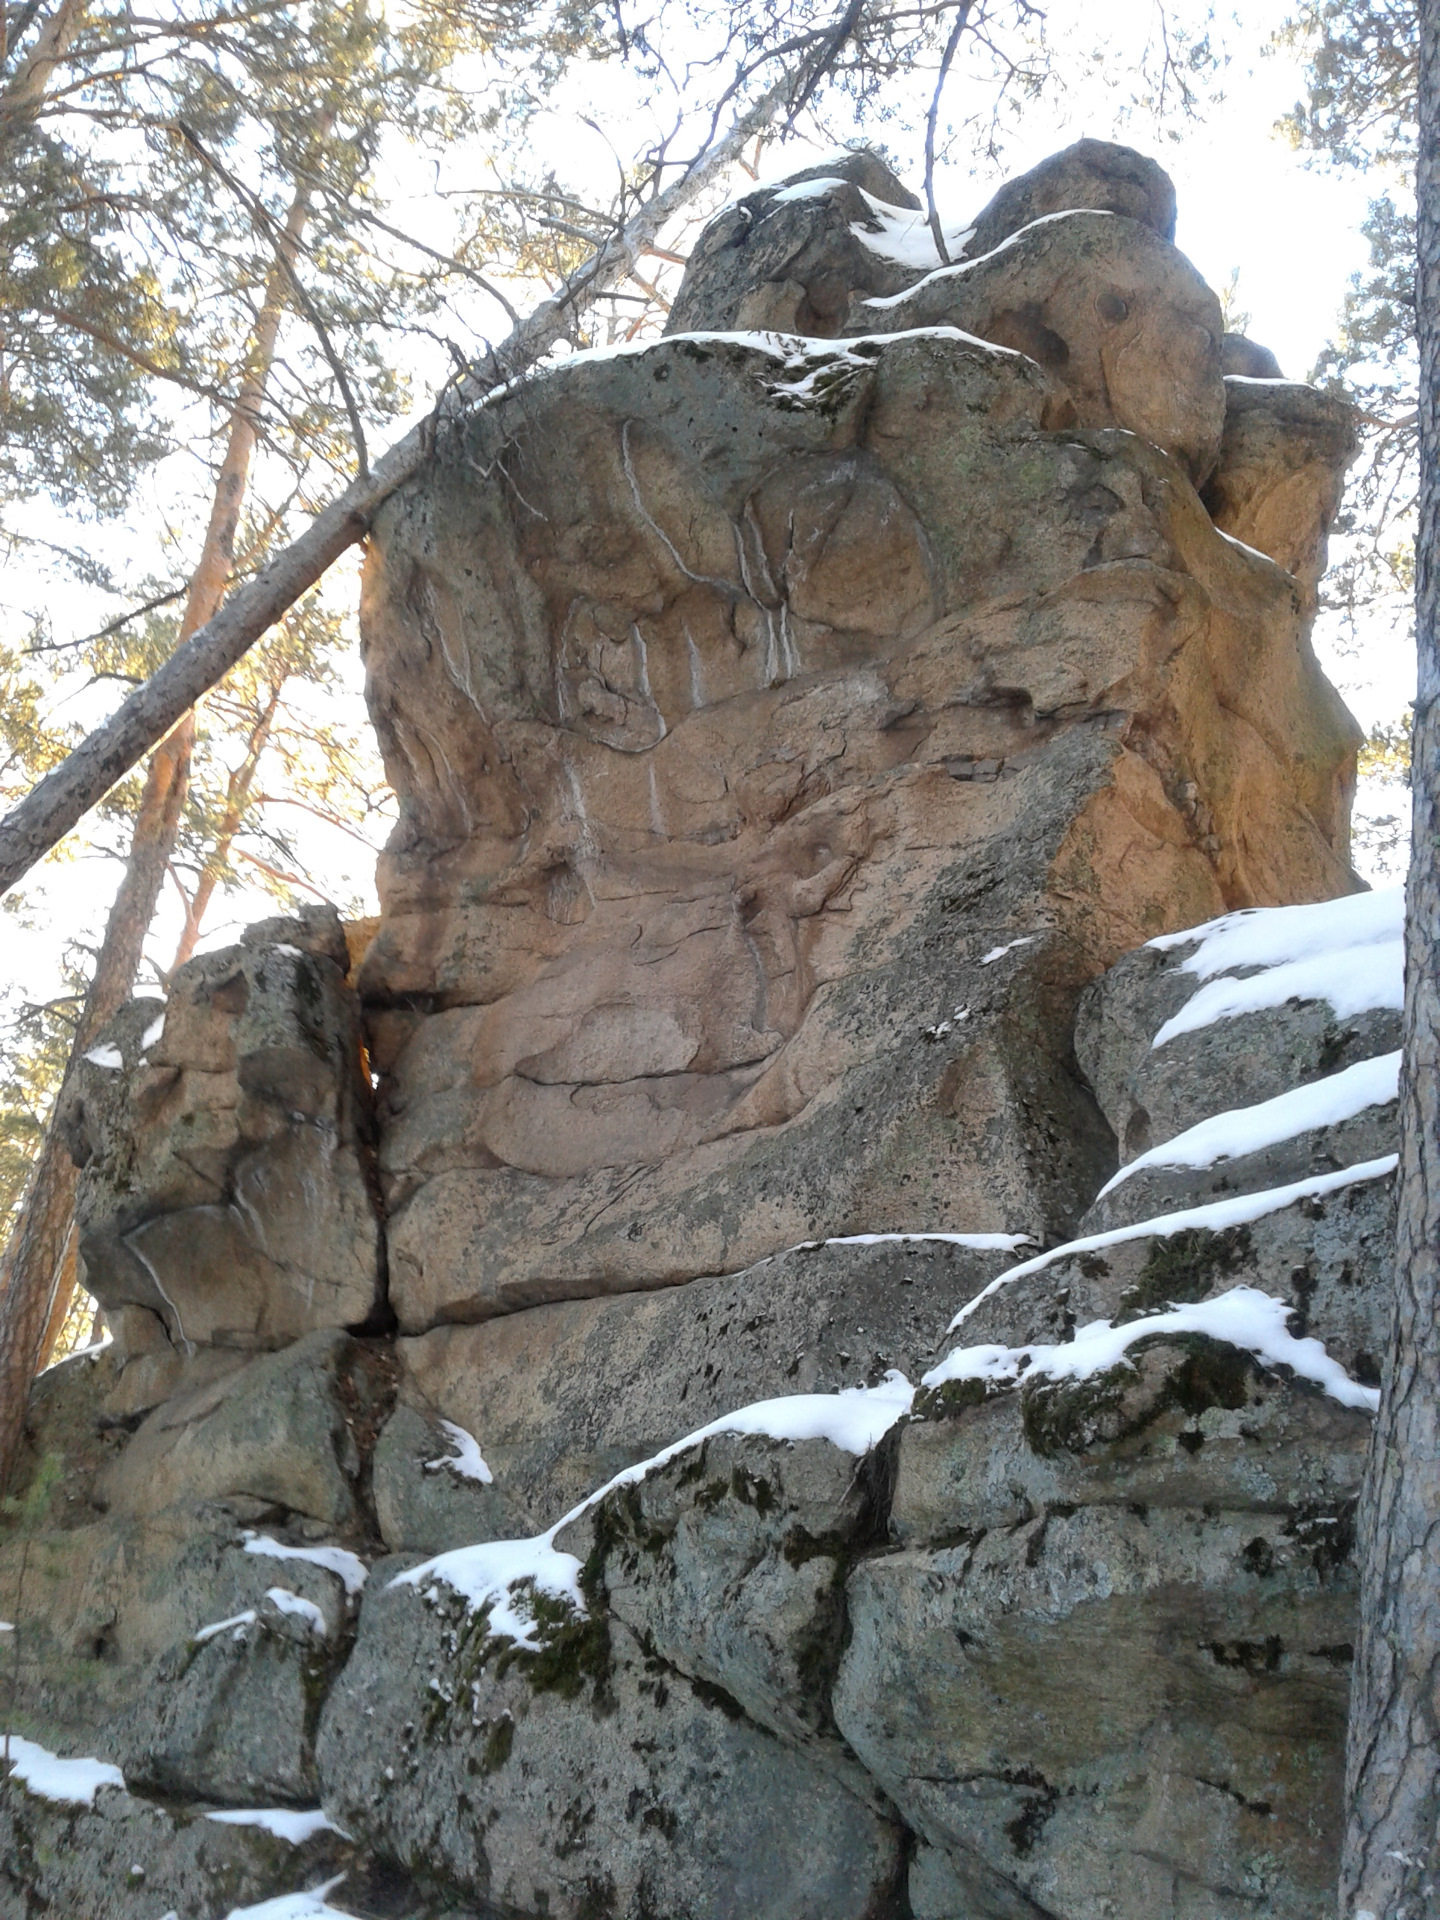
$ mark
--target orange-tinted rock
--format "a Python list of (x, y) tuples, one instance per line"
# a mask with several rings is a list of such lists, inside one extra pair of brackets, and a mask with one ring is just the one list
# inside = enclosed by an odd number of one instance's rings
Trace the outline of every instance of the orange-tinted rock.
[(1217, 465), (1204, 490), (1205, 502), (1218, 528), (1272, 558), (1296, 578), (1308, 618), (1315, 616), (1318, 584), (1327, 563), (1328, 536), (1343, 495), (1345, 474), (1359, 447), (1352, 407), (1338, 396), (1298, 382), (1227, 376), (1225, 432)]
[(369, 695), (403, 813), (381, 875), (385, 915), (361, 975), (381, 1096), (392, 1299), (405, 1330), (739, 1268), (798, 1239), (878, 1227), (1059, 1231), (1111, 1148), (1067, 1062), (1070, 1009), (1082, 979), (1146, 935), (1232, 906), (1344, 889), (1345, 799), (1354, 725), (1303, 653), (1292, 582), (1218, 536), (1178, 467), (1130, 433), (1055, 431), (1056, 385), (1026, 358), (944, 332), (822, 350), (683, 339), (560, 367), (442, 441), (435, 471), (388, 507), (373, 543), (364, 603)]
[(1056, 212), (1028, 226), (982, 257), (931, 273), (905, 294), (854, 302), (847, 330), (851, 334), (948, 325), (1026, 354), (1046, 369), (1073, 403), (1075, 423), (1083, 427), (1122, 426), (1174, 455), (1198, 483), (1214, 466), (1224, 426), (1225, 400), (1220, 351), (1223, 323), (1218, 300), (1183, 254), (1139, 221), (1104, 212)]

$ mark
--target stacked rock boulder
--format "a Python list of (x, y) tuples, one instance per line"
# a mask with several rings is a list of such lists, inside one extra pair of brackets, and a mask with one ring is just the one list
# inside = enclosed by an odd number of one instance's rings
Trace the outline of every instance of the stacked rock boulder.
[(1353, 1590), (1349, 1522), (1385, 1325), (1396, 986), (1395, 901), (1361, 893), (1346, 852), (1357, 730), (1309, 652), (1309, 623), (1353, 433), (1343, 402), (1279, 378), (1175, 247), (1170, 182), (1142, 155), (1087, 140), (1003, 189), (940, 260), (922, 215), (877, 155), (847, 155), (725, 209), (698, 242), (665, 339), (561, 362), (442, 427), (431, 465), (381, 512), (367, 559), (362, 620), (370, 708), (401, 807), (362, 955), (332, 914), (262, 925), (123, 1012), (84, 1063), (60, 1121), (81, 1173), (80, 1256), (115, 1340), (40, 1377), (0, 1563), (18, 1762), (0, 1801), (0, 1912), (209, 1920), (342, 1872), (337, 1913), (640, 1918), (1308, 1916), (1332, 1877)]

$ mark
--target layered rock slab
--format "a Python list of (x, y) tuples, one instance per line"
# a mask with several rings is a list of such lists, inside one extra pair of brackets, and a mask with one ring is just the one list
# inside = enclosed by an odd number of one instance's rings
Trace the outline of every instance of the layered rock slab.
[(846, 154), (741, 197), (708, 222), (691, 251), (684, 279), (667, 320), (666, 332), (769, 330), (825, 338), (841, 333), (853, 297), (901, 292), (938, 259), (917, 201), (876, 153), (863, 150)]
[(955, 1307), (1019, 1255), (1014, 1248), (897, 1237), (795, 1248), (740, 1273), (650, 1292), (538, 1307), (470, 1326), (448, 1326), (397, 1344), (405, 1395), (474, 1434), (497, 1482), (482, 1493), (444, 1490), (453, 1507), (464, 1503), (469, 1531), (457, 1531), (459, 1514), (439, 1515), (424, 1464), (440, 1450), (434, 1430), (411, 1413), (419, 1432), (409, 1455), (408, 1477), (376, 1458), (377, 1506), (386, 1484), (381, 1530), (391, 1548), (459, 1546), (469, 1541), (538, 1532), (615, 1475), (738, 1406), (793, 1393), (826, 1393), (878, 1383), (892, 1368), (915, 1380), (937, 1357), (937, 1342)]
[[(1105, 1154), (1062, 1039), (1079, 981), (1138, 937), (1229, 903), (1344, 887), (1343, 826), (1351, 723), (1308, 659), (1288, 578), (1219, 538), (1175, 463), (1130, 435), (1053, 430), (1057, 389), (1034, 363), (942, 330), (832, 349), (689, 338), (564, 366), (455, 430), (429, 480), (387, 507), (368, 568), (364, 619), (371, 704), (403, 810), (380, 880), (387, 910), (361, 975), (382, 1092), (392, 1300), (405, 1331), (743, 1266), (790, 1242), (869, 1227), (1065, 1231)], [(1025, 938), (995, 1019), (987, 954)]]
[(1121, 426), (1171, 453), (1198, 483), (1211, 473), (1220, 451), (1226, 413), (1221, 347), (1223, 324), (1218, 299), (1184, 255), (1142, 222), (1095, 210), (1060, 212), (1025, 226), (989, 254), (931, 273), (908, 291), (888, 298), (856, 299), (846, 331), (858, 333), (949, 325), (1019, 351), (1046, 368), (1070, 403), (1072, 421), (1083, 427)]
[(135, 1306), (158, 1317), (172, 1346), (278, 1347), (315, 1328), (364, 1325), (375, 1315), (384, 1293), (384, 1246), (375, 1193), (373, 1107), (363, 1064), (358, 1007), (345, 982), (343, 935), (333, 914), (333, 929), (280, 920), (259, 931), (268, 937), (192, 960), (176, 972), (166, 1001), (136, 1000), (123, 1009), (77, 1065), (57, 1121), (80, 1174), (76, 1207), (84, 1284), (109, 1312)]

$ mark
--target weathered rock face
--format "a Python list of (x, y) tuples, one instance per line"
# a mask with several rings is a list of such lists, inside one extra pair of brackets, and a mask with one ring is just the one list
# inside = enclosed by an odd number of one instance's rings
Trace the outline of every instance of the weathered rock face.
[[(1350, 1523), (1385, 1330), (1398, 962), (1396, 902), (1354, 891), (1345, 842), (1354, 728), (1308, 652), (1308, 619), (1349, 440), (1346, 412), (1219, 331), (1218, 306), (1174, 247), (1169, 182), (1130, 151), (1083, 142), (995, 196), (954, 268), (927, 274), (913, 198), (864, 154), (747, 197), (701, 239), (667, 340), (559, 364), (441, 433), (434, 461), (374, 529), (363, 611), (370, 699), (401, 805), (377, 926), (268, 921), (120, 1016), (89, 1062), (65, 1120), (82, 1172), (82, 1252), (117, 1339), (39, 1380), (0, 1550), (14, 1729), (66, 1755), (99, 1754), (126, 1778), (68, 1806), (11, 1781), (0, 1798), (0, 1916), (207, 1920), (345, 1871), (330, 1902), (367, 1920), (1021, 1920), (1308, 1920), (1331, 1898), (1354, 1591)], [(802, 324), (830, 342), (722, 330)]]
[(859, 301), (851, 310), (849, 332), (951, 326), (1016, 350), (1046, 368), (1072, 405), (1071, 419), (1082, 428), (1121, 426), (1171, 453), (1198, 484), (1210, 474), (1219, 452), (1227, 408), (1220, 349), (1223, 326), (1218, 300), (1184, 256), (1146, 225), (1109, 213), (1073, 210), (1024, 227), (993, 253), (929, 274), (911, 292), (890, 299)]
[[(1017, 1255), (1009, 1235), (991, 1247), (891, 1236), (872, 1244), (829, 1243), (797, 1248), (735, 1275), (697, 1280), (683, 1287), (539, 1307), (470, 1326), (446, 1326), (396, 1344), (408, 1391), (470, 1431), (486, 1433), (485, 1457), (519, 1514), (497, 1533), (538, 1531), (610, 1477), (735, 1407), (785, 1394), (834, 1392), (869, 1384), (893, 1368), (914, 1379), (934, 1360), (936, 1335), (958, 1300), (969, 1298)], [(433, 1545), (454, 1545), (481, 1534), (458, 1530)], [(398, 1548), (413, 1541), (386, 1530), (387, 1545)]]
[(59, 1123), (81, 1174), (77, 1213), (85, 1283), (107, 1310), (138, 1306), (159, 1317), (174, 1346), (273, 1347), (315, 1328), (363, 1325), (383, 1299), (384, 1248), (375, 1195), (373, 1109), (363, 1067), (358, 1008), (345, 983), (343, 935), (332, 912), (333, 927), (288, 921), (264, 923), (249, 943), (195, 959), (176, 972), (167, 1001), (132, 1001), (84, 1059)]
[(1080, 209), (1110, 212), (1147, 227), (1165, 242), (1174, 242), (1176, 223), (1176, 199), (1173, 183), (1153, 159), (1127, 147), (1086, 138), (1046, 159), (1030, 171), (1004, 184), (975, 220), (965, 251), (972, 259), (991, 252), (1024, 227), (1055, 214)]
[[(877, 1226), (1056, 1231), (1072, 1223), (1109, 1149), (1067, 1064), (1069, 1004), (1082, 978), (1144, 934), (1223, 906), (1346, 885), (1341, 843), (1351, 725), (1304, 652), (1289, 578), (1219, 537), (1175, 463), (1130, 435), (1051, 430), (1056, 390), (1031, 361), (941, 333), (796, 354), (747, 342), (681, 340), (560, 370), (447, 445), (435, 481), (390, 508), (368, 568), (365, 619), (371, 703), (404, 812), (381, 876), (387, 911), (362, 973), (381, 1088), (392, 1302), (405, 1330), (737, 1268), (795, 1241)], [(999, 972), (981, 968), (992, 947), (1025, 939)]]
[(1227, 371), (1224, 433), (1217, 462), (1205, 489), (1205, 502), (1218, 528), (1275, 559), (1299, 584), (1306, 614), (1313, 618), (1319, 579), (1325, 570), (1328, 536), (1340, 504), (1345, 471), (1359, 447), (1351, 407), (1335, 395), (1275, 377), (1246, 378)]
[(877, 155), (863, 150), (796, 174), (780, 186), (761, 188), (733, 203), (709, 222), (692, 251), (685, 278), (667, 322), (667, 332), (771, 330), (813, 337), (832, 337), (842, 331), (852, 298), (900, 292), (915, 281), (933, 249), (918, 202)]

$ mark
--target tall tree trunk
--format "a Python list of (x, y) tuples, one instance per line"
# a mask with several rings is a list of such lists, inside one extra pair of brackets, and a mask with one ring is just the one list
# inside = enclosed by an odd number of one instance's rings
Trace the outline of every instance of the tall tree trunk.
[[(38, 1153), (26, 1201), (0, 1268), (0, 1493), (7, 1486), (21, 1435), (30, 1381), (42, 1359), (46, 1332), (60, 1306), (56, 1287), (64, 1287), (64, 1253), (74, 1214), (76, 1170), (53, 1131), (48, 1128)], [(187, 712), (151, 755), (125, 872), (112, 907), (72, 1049), (72, 1065), (94, 1042), (99, 1032), (131, 995), (166, 872), (175, 848), (188, 786), (196, 716)], [(313, 185), (308, 177), (299, 184), (289, 210), (252, 338), (217, 480), (204, 545), (191, 580), (178, 638), (183, 643), (217, 613), (233, 570), (236, 540), (271, 367), (293, 268), (313, 202)]]
[(29, 54), (0, 94), (0, 135), (32, 119), (43, 102), (50, 79), (76, 37), (89, 9), (89, 0), (59, 0), (59, 4), (45, 20)]
[(1413, 843), (1408, 884), (1404, 1031), (1394, 1317), (1360, 1506), (1361, 1595), (1347, 1758), (1347, 1829), (1340, 1887), (1341, 1920), (1417, 1920), (1440, 1913), (1440, 392), (1440, 0), (1422, 0), (1420, 11), (1417, 310), (1420, 363), (1420, 501), (1416, 579), (1418, 678), (1412, 753)]
[(241, 764), (229, 776), (225, 809), (214, 843), (197, 880), (194, 894), (185, 901), (185, 923), (171, 967), (171, 973), (192, 958), (208, 907), (221, 878), (235, 838), (244, 820), (254, 780), (267, 745), (283, 689), (283, 680), (272, 687), (270, 697), (251, 732)]

